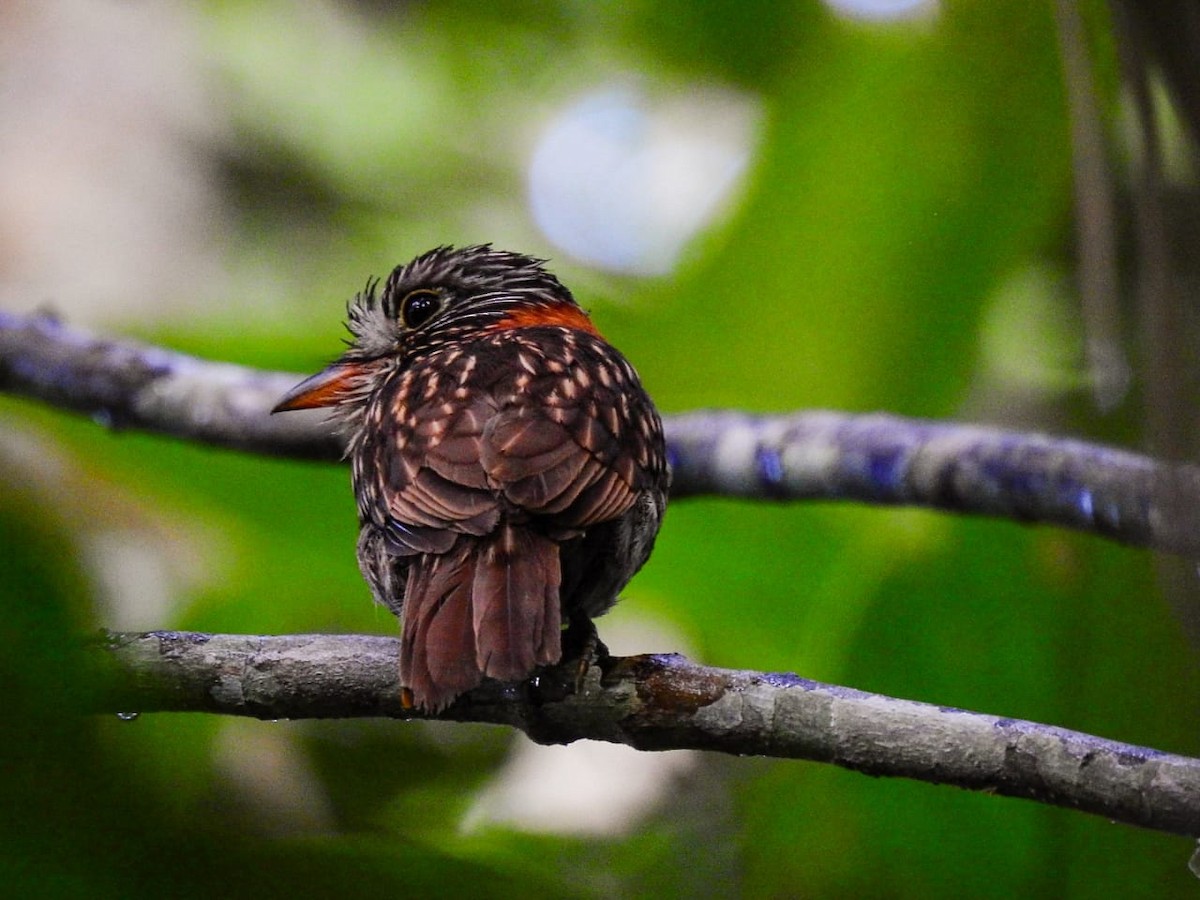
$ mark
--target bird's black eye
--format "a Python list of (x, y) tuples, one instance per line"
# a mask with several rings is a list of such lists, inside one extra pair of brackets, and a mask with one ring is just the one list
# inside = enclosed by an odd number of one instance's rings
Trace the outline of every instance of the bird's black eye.
[(400, 313), (403, 324), (410, 328), (418, 328), (429, 320), (441, 309), (442, 300), (439, 294), (434, 291), (422, 289), (413, 291), (406, 295), (401, 302)]

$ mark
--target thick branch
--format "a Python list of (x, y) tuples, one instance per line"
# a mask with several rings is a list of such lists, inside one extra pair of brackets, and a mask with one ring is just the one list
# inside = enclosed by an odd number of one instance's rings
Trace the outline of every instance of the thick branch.
[[(488, 683), (459, 699), (441, 718), (515, 726), (542, 743), (567, 743), (583, 738), (622, 743), (646, 750), (685, 748), (820, 761), (878, 776), (900, 776), (1044, 802), (1176, 834), (1200, 837), (1200, 761), (1040, 724), (907, 701), (819, 683), (786, 674), (769, 674), (702, 667), (674, 655), (605, 658), (580, 673), (578, 662), (552, 670), (522, 686)], [(271, 719), (376, 716), (419, 718), (400, 703), (396, 639), (359, 635), (301, 635), (274, 637), (155, 632), (111, 635), (99, 655), (112, 687), (100, 703), (107, 711), (200, 711)]]
[[(672, 499), (708, 494), (775, 500), (822, 499), (920, 506), (1052, 524), (1100, 534), (1125, 543), (1196, 556), (1200, 554), (1200, 467), (1167, 465), (1136, 454), (1080, 442), (964, 425), (924, 422), (883, 415), (852, 416), (824, 411), (778, 416), (754, 416), (733, 412), (701, 412), (668, 418), (666, 423), (673, 476)], [(109, 427), (142, 429), (232, 448), (299, 458), (335, 460), (341, 456), (341, 442), (319, 414), (267, 415), (269, 409), (300, 377), (216, 363), (133, 342), (95, 339), (46, 317), (24, 318), (0, 312), (0, 389), (91, 415)]]
[(301, 378), (290, 374), (261, 371), (226, 363), (212, 362), (132, 341), (100, 339), (66, 327), (50, 316), (21, 317), (0, 311), (0, 389), (92, 416), (99, 423), (113, 429), (139, 429), (230, 448), (285, 457), (334, 460), (341, 457), (342, 442), (316, 415), (269, 415), (270, 408)]

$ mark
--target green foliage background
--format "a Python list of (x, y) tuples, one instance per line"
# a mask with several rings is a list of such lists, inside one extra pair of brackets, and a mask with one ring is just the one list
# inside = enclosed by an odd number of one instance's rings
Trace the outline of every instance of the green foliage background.
[[(728, 219), (694, 243), (676, 277), (638, 281), (597, 274), (561, 258), (555, 264), (668, 413), (707, 406), (776, 411), (810, 407), (1027, 422), (1104, 441), (1137, 444), (1135, 402), (1102, 418), (1080, 388), (1080, 336), (1069, 294), (1071, 207), (1066, 105), (1050, 4), (1024, 2), (946, 3), (935, 20), (892, 28), (836, 20), (818, 4), (540, 3), (360, 4), (355, 34), (327, 30), (314, 7), (268, 0), (205, 3), (206, 48), (237, 123), (236, 150), (221, 162), (240, 215), (230, 268), (269, 272), (271, 298), (131, 332), (193, 353), (271, 367), (311, 371), (338, 349), (341, 304), (365, 278), (436, 244), (485, 241), (555, 256), (525, 218), (521, 170), (536, 115), (615, 72), (637, 72), (662, 90), (723, 83), (760, 99), (764, 125), (746, 188)], [(859, 775), (809, 763), (706, 758), (657, 813), (626, 837), (584, 840), (457, 828), (474, 792), (505, 758), (510, 733), (460, 727), (455, 738), (398, 723), (252, 723), (251, 729), (290, 729), (329, 798), (334, 826), (319, 833), (264, 837), (260, 816), (213, 765), (220, 720), (198, 716), (145, 716), (132, 724), (73, 713), (87, 686), (77, 636), (107, 623), (75, 540), (80, 510), (9, 484), (0, 496), (0, 664), (7, 698), (0, 752), (0, 878), (24, 896), (673, 896), (1187, 896), (1189, 842), (1035, 804)], [(873, 691), (1056, 724), (1190, 755), (1199, 754), (1197, 669), (1143, 553), (1048, 529), (906, 511), (694, 500), (672, 506), (653, 562), (628, 590), (626, 606), (670, 619), (707, 663), (800, 673)], [(101, 428), (8, 399), (0, 414), (58, 440), (90, 476), (214, 537), (218, 576), (203, 580), (170, 626), (229, 632), (394, 631), (393, 619), (371, 605), (353, 562), (353, 506), (344, 469), (244, 457)], [(1090, 6), (1094, 57), (1114, 111), (1113, 63), (1102, 6)], [(996, 381), (997, 360), (1042, 391), (1032, 409)]]

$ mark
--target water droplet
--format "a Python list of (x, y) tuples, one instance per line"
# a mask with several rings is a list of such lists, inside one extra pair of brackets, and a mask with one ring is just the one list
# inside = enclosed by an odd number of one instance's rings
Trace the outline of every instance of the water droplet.
[(120, 721), (129, 722), (134, 721), (139, 718), (140, 714), (139, 712), (117, 712), (116, 716)]
[(114, 424), (114, 418), (110, 410), (104, 408), (100, 408), (92, 413), (91, 418), (96, 424), (104, 428), (109, 429), (113, 428)]
[(1198, 842), (1197, 849), (1191, 857), (1189, 861), (1189, 868), (1193, 875), (1200, 878), (1200, 842)]

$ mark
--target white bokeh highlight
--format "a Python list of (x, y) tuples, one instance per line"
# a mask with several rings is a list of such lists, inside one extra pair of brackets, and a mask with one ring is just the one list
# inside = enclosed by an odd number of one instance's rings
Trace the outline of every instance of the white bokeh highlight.
[(535, 147), (528, 171), (528, 198), (533, 217), (546, 238), (578, 260), (611, 271), (640, 275), (662, 275), (671, 272), (688, 242), (720, 212), (743, 177), (750, 159), (758, 117), (757, 105), (744, 95), (712, 89), (694, 90), (657, 100), (630, 89), (606, 87), (595, 90), (563, 108), (547, 125)]
[[(688, 749), (646, 753), (624, 745), (582, 740), (567, 746), (546, 746), (519, 739), (508, 760), (483, 787), (461, 822), (462, 831), (470, 832), (497, 825), (530, 832), (572, 835), (617, 836), (629, 833), (662, 806), (680, 780), (696, 769), (700, 753)], [(688, 655), (690, 649), (682, 633), (667, 621), (619, 612), (599, 626), (612, 653), (622, 656), (661, 651), (665, 648)]]
[(826, 5), (835, 13), (843, 17), (860, 20), (882, 22), (931, 18), (939, 12), (938, 0), (825, 0)]

